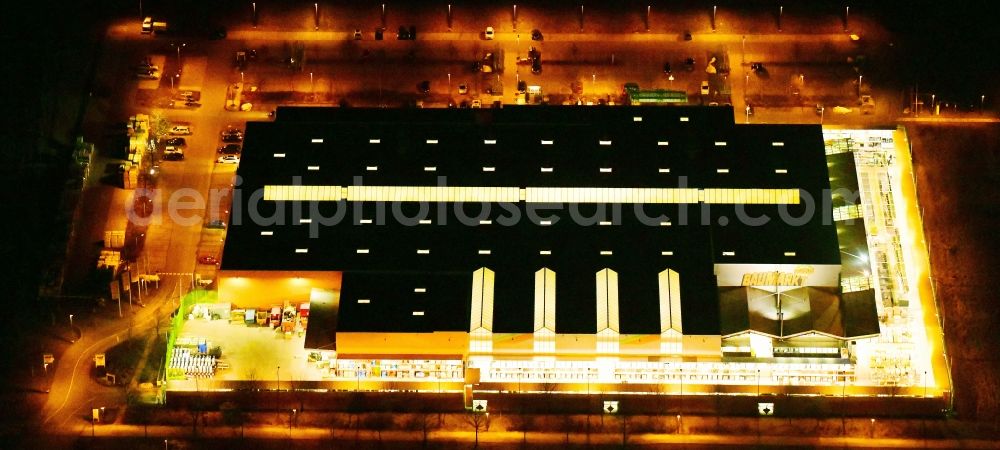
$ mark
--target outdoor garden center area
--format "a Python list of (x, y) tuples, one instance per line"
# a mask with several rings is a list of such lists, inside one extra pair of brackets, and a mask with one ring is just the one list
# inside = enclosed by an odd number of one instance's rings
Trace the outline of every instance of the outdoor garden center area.
[(321, 379), (320, 371), (308, 363), (308, 352), (303, 349), (308, 308), (301, 309), (302, 305), (263, 311), (235, 308), (230, 304), (217, 302), (217, 291), (195, 290), (184, 297), (173, 319), (167, 353), (167, 388), (173, 390), (225, 389), (225, 381), (241, 380), (245, 382), (260, 381), (290, 383), (302, 380)]

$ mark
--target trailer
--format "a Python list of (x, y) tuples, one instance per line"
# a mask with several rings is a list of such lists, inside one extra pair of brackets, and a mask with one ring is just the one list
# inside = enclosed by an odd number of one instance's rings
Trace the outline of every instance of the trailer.
[(169, 28), (167, 22), (163, 21), (155, 21), (152, 17), (148, 16), (143, 19), (142, 25), (142, 34), (146, 34), (166, 32)]

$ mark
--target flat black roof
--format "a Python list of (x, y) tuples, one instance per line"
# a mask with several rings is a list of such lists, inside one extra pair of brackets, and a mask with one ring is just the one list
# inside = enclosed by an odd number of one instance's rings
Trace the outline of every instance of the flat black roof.
[[(545, 266), (557, 273), (557, 333), (594, 333), (596, 324), (595, 273), (606, 267), (618, 271), (621, 333), (659, 333), (657, 273), (668, 268), (680, 273), (684, 334), (720, 334), (719, 303), (713, 264), (722, 263), (840, 264), (836, 228), (822, 222), (823, 194), (829, 183), (820, 126), (804, 125), (735, 125), (730, 107), (561, 107), (488, 109), (421, 109), (279, 108), (276, 121), (248, 123), (239, 174), (240, 179), (222, 261), (222, 270), (344, 270), (339, 331), (403, 331), (468, 330), (472, 272), (483, 266), (496, 272), (494, 332), (531, 332), (533, 319), (534, 273)], [(266, 185), (333, 185), (437, 186), (443, 183), (449, 186), (514, 187), (610, 187), (799, 189), (801, 197), (817, 201), (797, 205), (603, 204), (544, 205), (535, 203), (439, 203), (283, 202), (261, 201), (257, 192)], [(810, 207), (818, 212), (797, 227), (780, 221), (781, 209), (798, 218)], [(742, 215), (770, 217), (765, 225), (749, 226), (736, 219)], [(421, 284), (434, 285), (421, 294), (412, 290)], [(267, 220), (252, 220), (250, 209)]]

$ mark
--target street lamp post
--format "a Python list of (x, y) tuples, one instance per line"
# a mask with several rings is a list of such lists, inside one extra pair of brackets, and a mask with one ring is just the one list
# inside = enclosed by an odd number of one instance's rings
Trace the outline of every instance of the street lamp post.
[(782, 30), (782, 22), (783, 10), (783, 6), (779, 6), (779, 13), (777, 23), (777, 27), (779, 32), (783, 31)]
[(73, 314), (69, 314), (69, 320), (71, 332), (73, 335), (72, 339), (71, 337), (71, 342), (75, 342), (75, 338), (76, 334), (75, 329), (73, 323)]
[(314, 80), (313, 72), (309, 72), (310, 80), (310, 92), (311, 98), (314, 102), (315, 101)]
[(858, 96), (860, 100), (862, 89), (862, 87), (863, 75), (859, 75), (858, 82)]
[(385, 3), (381, 3), (381, 17), (382, 27), (385, 28), (386, 26), (386, 7)]
[(177, 58), (177, 70), (176, 72), (178, 76), (182, 73), (181, 53), (181, 49), (186, 46), (186, 43), (174, 43), (170, 44), (176, 48)]
[(936, 96), (935, 94), (931, 94), (932, 99), (931, 100), (931, 104), (930, 106), (931, 110), (931, 115), (935, 115), (935, 100)]
[(314, 3), (314, 30), (317, 31), (319, 30), (319, 18), (318, 7), (318, 3)]
[(844, 30), (846, 33), (849, 29), (849, 6), (845, 6), (844, 26)]
[(255, 29), (257, 26), (257, 15), (256, 2), (252, 2), (252, 25)]
[(746, 123), (749, 124), (750, 122), (750, 113), (751, 107), (748, 103), (745, 108), (746, 116)]
[(711, 22), (712, 31), (715, 32), (716, 30), (716, 22), (717, 6), (713, 4), (712, 15), (712, 24)]
[(448, 84), (448, 89), (447, 93), (450, 98), (451, 92), (451, 74), (449, 73), (447, 74)]
[(448, 31), (452, 31), (452, 5), (448, 3), (447, 8), (447, 21)]
[(513, 24), (513, 29), (516, 33), (517, 29), (517, 18), (518, 20), (517, 13), (517, 5), (513, 4), (512, 20)]
[(984, 109), (985, 95), (981, 95), (981, 102), (980, 113), (983, 114), (984, 114)]
[(584, 26), (584, 5), (580, 4), (580, 16), (579, 18), (580, 22), (580, 32), (583, 32)]
[(646, 31), (649, 32), (650, 30), (650, 19), (651, 5), (647, 5), (646, 14), (646, 21), (645, 19)]
[(745, 45), (746, 37), (744, 34), (741, 39), (741, 59), (743, 64), (745, 64), (746, 60), (745, 59)]

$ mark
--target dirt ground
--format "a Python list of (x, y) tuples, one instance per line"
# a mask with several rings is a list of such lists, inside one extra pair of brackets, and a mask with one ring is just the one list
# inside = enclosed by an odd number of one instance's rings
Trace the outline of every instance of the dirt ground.
[(948, 354), (951, 359), (955, 390), (955, 408), (960, 419), (977, 421), (984, 425), (997, 427), (1000, 414), (1000, 335), (995, 331), (1000, 321), (997, 293), (1000, 281), (996, 276), (997, 265), (995, 252), (1000, 246), (1000, 135), (1000, 124), (975, 125), (960, 124), (956, 125), (919, 125), (906, 127), (912, 146), (918, 193), (923, 211), (925, 231), (929, 239), (930, 257), (939, 305), (942, 310)]

